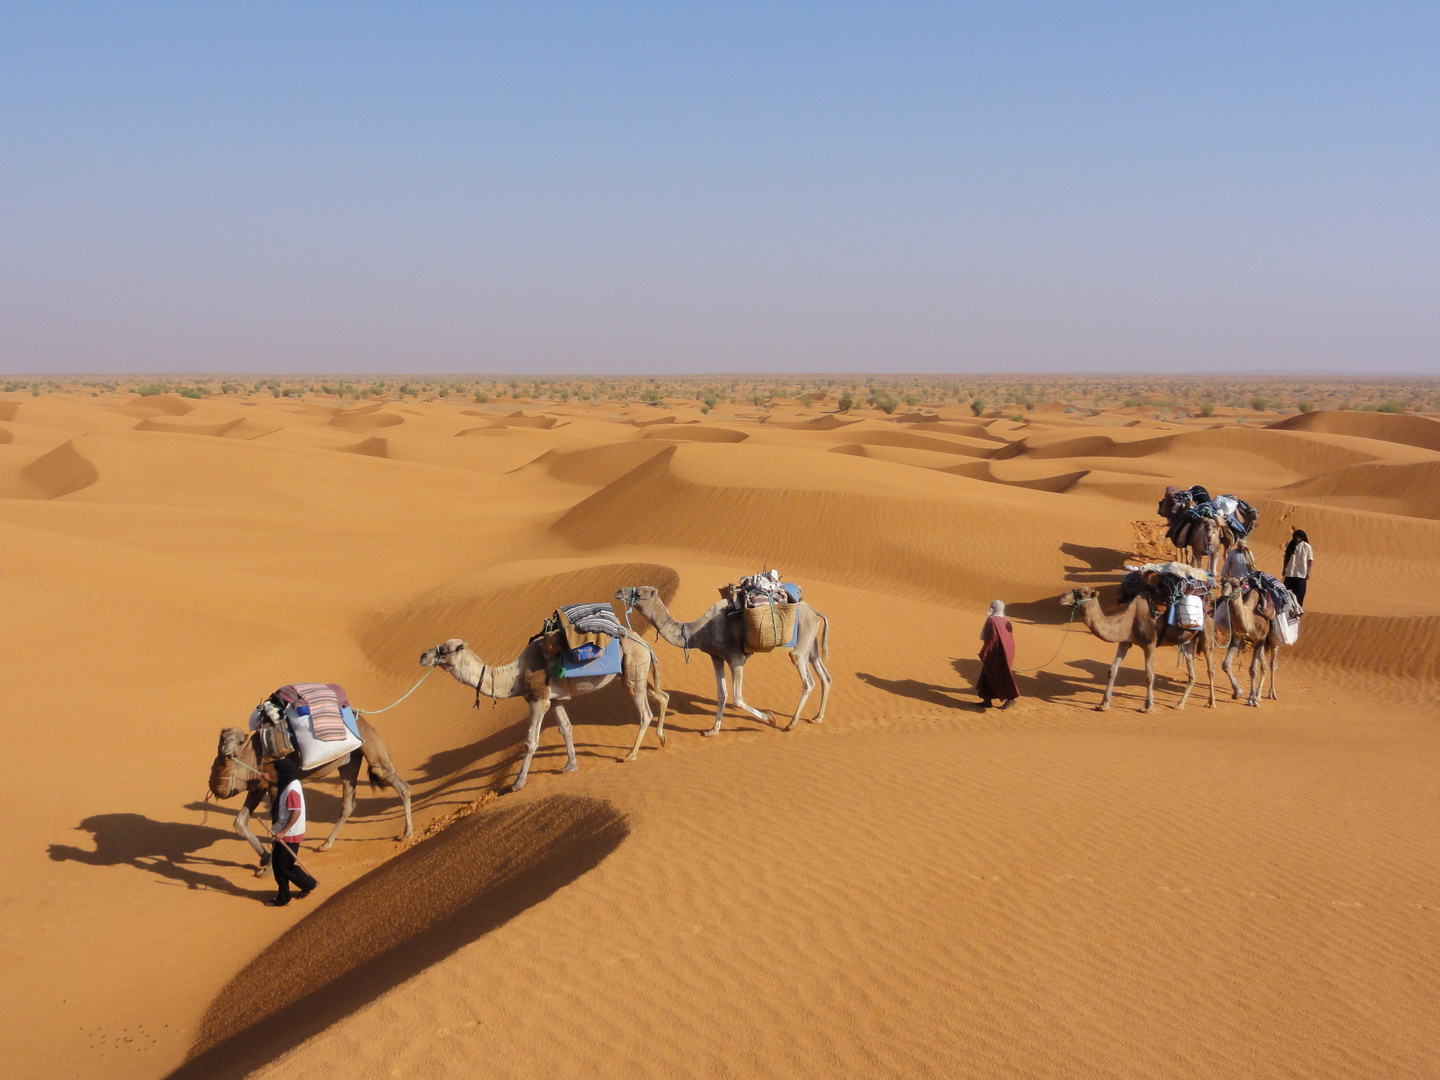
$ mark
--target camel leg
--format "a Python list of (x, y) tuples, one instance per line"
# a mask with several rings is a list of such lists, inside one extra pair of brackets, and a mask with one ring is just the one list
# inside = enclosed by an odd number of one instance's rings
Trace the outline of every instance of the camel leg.
[(1175, 707), (1177, 710), (1184, 709), (1197, 678), (1197, 670), (1192, 639), (1191, 647), (1187, 649), (1184, 645), (1180, 649), (1180, 655), (1187, 669), (1188, 681), (1179, 701)]
[(257, 787), (249, 790), (234, 822), (234, 827), (239, 835), (254, 849), (260, 861), (256, 873), (257, 877), (262, 876), (269, 867), (270, 853), (261, 842), (248, 828), (248, 821), (251, 815), (264, 797), (264, 790)]
[(754, 709), (743, 701), (743, 684), (744, 660), (737, 664), (732, 661), (731, 666), (731, 676), (735, 699), (735, 705), (758, 720), (773, 723), (773, 713)]
[(530, 726), (526, 742), (525, 754), (520, 773), (512, 786), (512, 791), (519, 791), (525, 786), (533, 756), (537, 749), (543, 721), (551, 703), (547, 700), (531, 703)]
[(818, 647), (813, 650), (810, 659), (810, 663), (815, 669), (819, 677), (821, 685), (821, 697), (818, 714), (810, 721), (815, 724), (822, 723), (832, 682), (832, 678), (819, 654)]
[[(400, 839), (409, 839), (413, 834), (413, 823), (410, 785), (403, 780), (384, 746), (377, 738), (362, 743), (361, 751), (373, 777), (378, 776), (395, 791), (402, 801), (405, 823)], [(358, 771), (356, 781), (358, 785)]]
[(1268, 699), (1278, 701), (1277, 676), (1279, 651), (1279, 646), (1273, 646), (1268, 649), (1269, 659), (1269, 688)]
[(1125, 642), (1118, 645), (1111, 667), (1107, 684), (1102, 697), (1102, 701), (1096, 706), (1096, 711), (1107, 711), (1110, 706), (1117, 674), (1122, 662), (1132, 643)]
[(1266, 671), (1266, 663), (1265, 646), (1263, 641), (1259, 641), (1254, 645), (1250, 670), (1251, 685), (1247, 704), (1253, 707), (1258, 707), (1261, 693), (1263, 689)]
[(567, 753), (567, 763), (561, 772), (573, 772), (578, 768), (574, 746), (572, 724), (563, 706), (556, 702), (554, 707), (558, 724), (564, 741)]
[(1144, 665), (1147, 679), (1147, 687), (1145, 704), (1140, 711), (1147, 714), (1153, 710), (1154, 704), (1155, 657), (1156, 651), (1154, 646), (1145, 647), (1145, 661)]
[(630, 753), (625, 757), (624, 761), (632, 761), (636, 759), (652, 719), (647, 693), (648, 667), (642, 671), (637, 679), (627, 670), (626, 677), (640, 720), (636, 741)]
[(805, 698), (809, 698), (809, 692), (815, 688), (815, 677), (809, 669), (809, 661), (802, 656), (797, 649), (791, 649), (791, 661), (801, 678), (801, 699), (795, 707), (795, 714), (785, 726), (786, 733), (801, 721), (801, 712), (805, 707)]
[(725, 664), (720, 656), (711, 656), (716, 682), (717, 707), (713, 726), (709, 729), (702, 732), (704, 737), (712, 737), (719, 733), (722, 725), (724, 709), (727, 701), (727, 696), (725, 672)]
[(1239, 640), (1232, 629), (1222, 665), (1222, 671), (1228, 678), (1232, 686), (1232, 700), (1238, 700), (1241, 693), (1240, 685), (1234, 674), (1232, 667)]
[(321, 844), (319, 850), (323, 851), (331, 849), (339, 833), (352, 814), (355, 806), (357, 782), (363, 760), (362, 755), (353, 752), (339, 768), (337, 773), (342, 783), (342, 806), (341, 813), (325, 841)]

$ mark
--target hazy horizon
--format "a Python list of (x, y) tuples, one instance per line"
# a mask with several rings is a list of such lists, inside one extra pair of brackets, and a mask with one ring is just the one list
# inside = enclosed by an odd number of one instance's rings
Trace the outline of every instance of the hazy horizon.
[(907, 374), (1402, 377), (1440, 372), (1440, 70), (1440, 11), (1429, 5), (1214, 4), (1163, 13), (1141, 4), (997, 6), (788, 6), (726, 10), (551, 5), (477, 12), (461, 5), (161, 6), (11, 6), (0, 12), (0, 369), (9, 374), (618, 376)]

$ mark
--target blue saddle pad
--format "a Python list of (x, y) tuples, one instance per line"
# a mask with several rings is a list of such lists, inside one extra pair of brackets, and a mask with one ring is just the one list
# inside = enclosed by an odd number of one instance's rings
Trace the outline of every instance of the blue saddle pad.
[(582, 661), (572, 658), (572, 653), (568, 651), (562, 655), (559, 674), (561, 678), (598, 676), (620, 674), (621, 668), (620, 639), (612, 638), (598, 656), (588, 661)]

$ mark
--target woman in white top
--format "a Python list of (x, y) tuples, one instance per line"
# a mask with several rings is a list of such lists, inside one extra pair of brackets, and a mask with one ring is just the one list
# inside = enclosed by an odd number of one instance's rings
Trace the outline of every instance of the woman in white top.
[(1293, 530), (1293, 535), (1286, 547), (1283, 572), (1285, 585), (1292, 592), (1303, 607), (1308, 579), (1315, 556), (1305, 532), (1297, 528)]

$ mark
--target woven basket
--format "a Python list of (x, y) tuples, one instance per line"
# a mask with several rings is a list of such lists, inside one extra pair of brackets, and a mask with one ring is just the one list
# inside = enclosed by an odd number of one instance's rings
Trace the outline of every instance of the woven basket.
[(746, 648), (748, 652), (765, 651), (789, 645), (794, 631), (797, 604), (774, 603), (744, 609)]
[(295, 746), (289, 730), (284, 726), (266, 723), (260, 726), (257, 731), (261, 761), (269, 761), (287, 757), (295, 752)]

